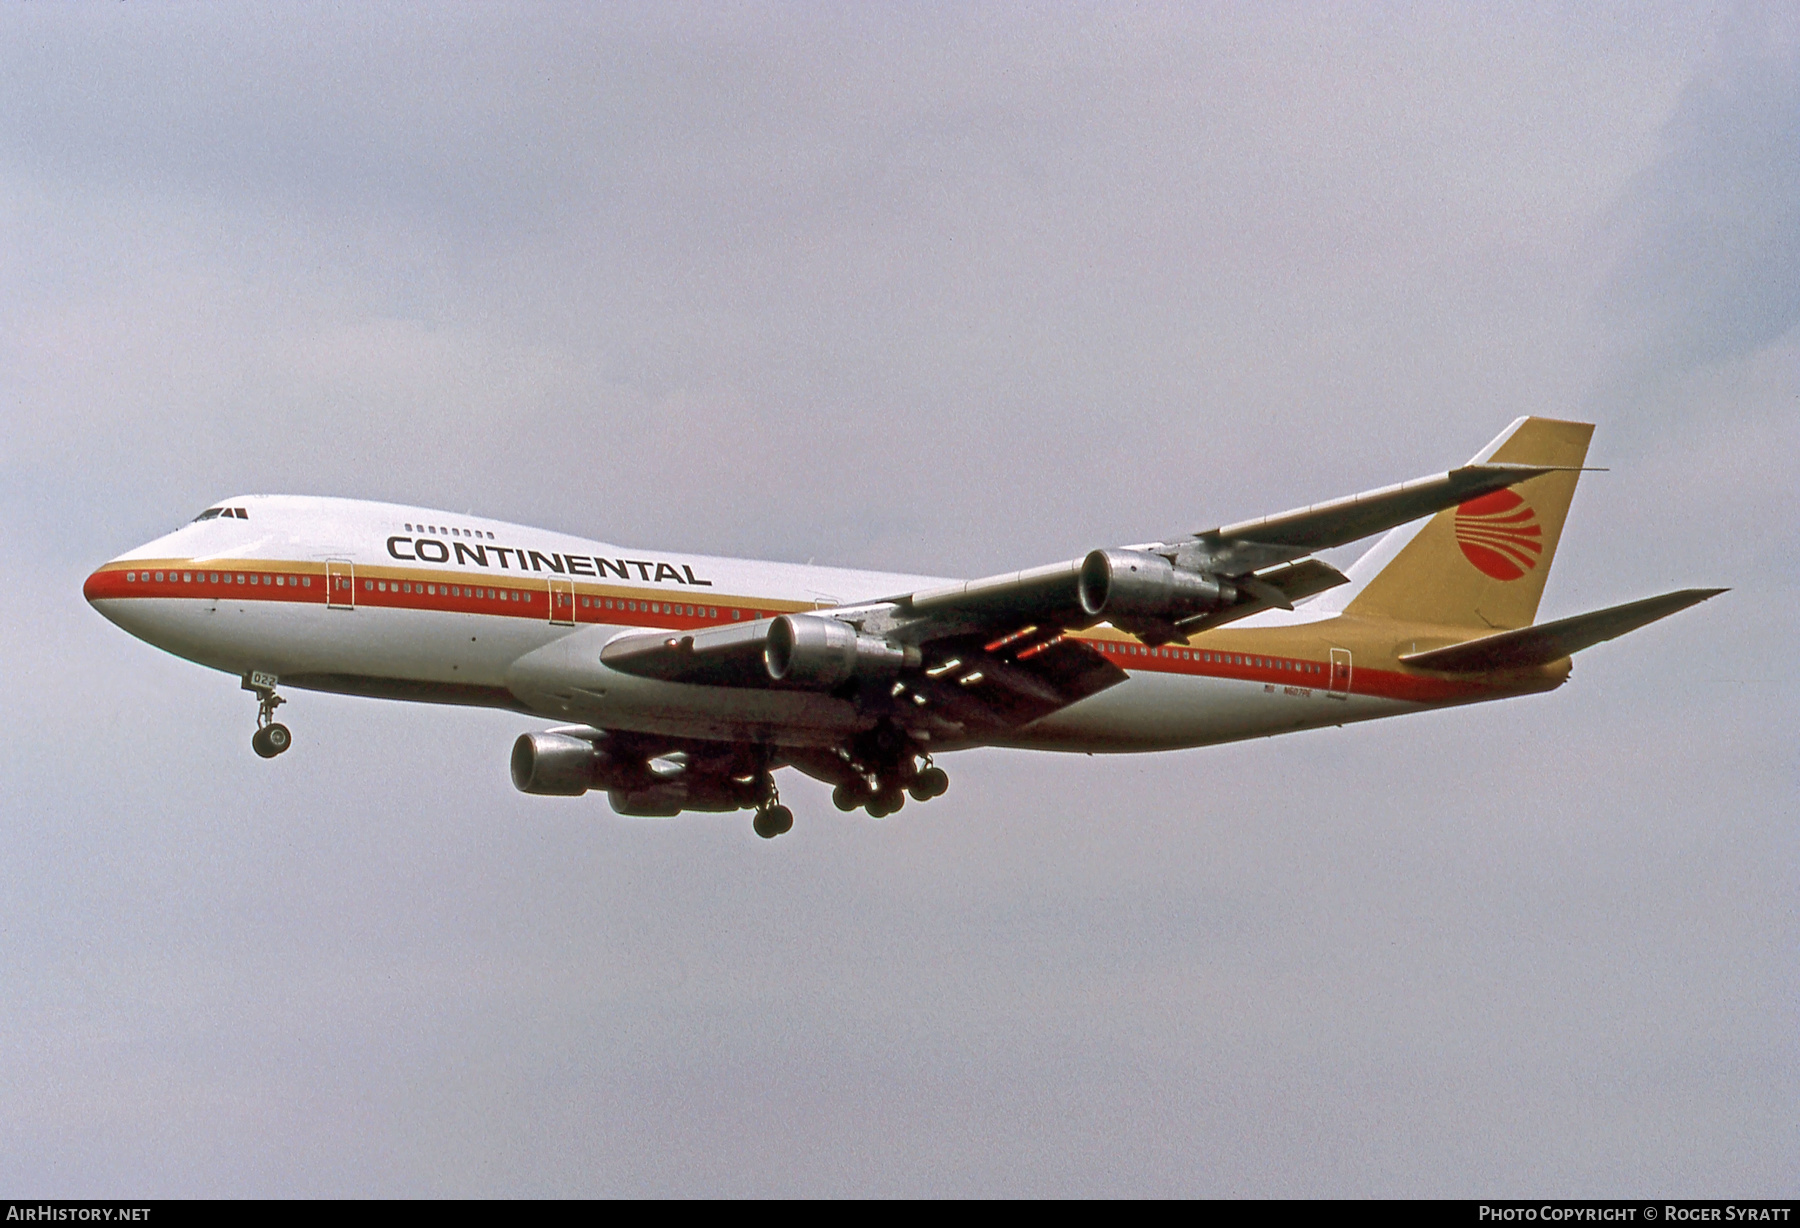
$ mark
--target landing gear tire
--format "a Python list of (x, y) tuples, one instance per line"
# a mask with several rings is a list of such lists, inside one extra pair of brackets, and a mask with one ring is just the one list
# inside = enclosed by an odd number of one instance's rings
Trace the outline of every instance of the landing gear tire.
[(259, 756), (266, 759), (274, 758), (290, 748), (292, 741), (291, 733), (285, 725), (275, 722), (274, 715), (277, 708), (287, 702), (274, 691), (278, 680), (275, 675), (254, 671), (243, 675), (242, 688), (255, 694), (258, 701), (257, 730), (252, 739), (252, 747)]
[(943, 795), (947, 791), (949, 784), (947, 773), (940, 768), (931, 767), (918, 774), (907, 790), (914, 800), (923, 802)]
[(851, 812), (863, 805), (867, 795), (863, 791), (855, 789), (848, 785), (841, 784), (833, 788), (832, 795), (832, 800), (835, 807), (843, 812)]
[(291, 733), (285, 725), (278, 723), (273, 723), (259, 729), (252, 737), (252, 747), (258, 755), (266, 759), (275, 757), (283, 753), (291, 747), (292, 741)]
[(880, 791), (866, 802), (866, 810), (871, 818), (884, 818), (899, 811), (905, 804), (905, 795), (897, 789)]
[(776, 805), (757, 812), (753, 821), (753, 829), (757, 835), (765, 839), (772, 839), (791, 830), (794, 822), (793, 815), (790, 809), (783, 805)]

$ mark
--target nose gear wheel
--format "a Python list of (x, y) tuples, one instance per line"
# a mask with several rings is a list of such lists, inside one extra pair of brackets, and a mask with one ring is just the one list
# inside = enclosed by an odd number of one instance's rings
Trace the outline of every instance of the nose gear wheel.
[(257, 729), (252, 738), (252, 749), (262, 758), (271, 759), (287, 751), (292, 746), (292, 735), (288, 727), (274, 720), (275, 710), (286, 701), (275, 692), (275, 678), (271, 675), (253, 673), (245, 676), (242, 687), (258, 695)]

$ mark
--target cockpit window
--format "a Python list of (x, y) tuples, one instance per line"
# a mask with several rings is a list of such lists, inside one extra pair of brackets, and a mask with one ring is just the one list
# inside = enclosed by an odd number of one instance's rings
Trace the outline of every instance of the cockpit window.
[(205, 521), (220, 517), (243, 519), (248, 519), (246, 508), (232, 508), (216, 507), (207, 509), (194, 518), (194, 522)]

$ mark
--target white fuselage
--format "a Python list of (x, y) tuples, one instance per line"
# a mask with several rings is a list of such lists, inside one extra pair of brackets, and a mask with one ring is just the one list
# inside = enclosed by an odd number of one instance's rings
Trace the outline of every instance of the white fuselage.
[[(118, 557), (90, 576), (85, 593), (102, 615), (150, 644), (220, 671), (276, 674), (284, 685), (391, 698), (507, 707), (555, 720), (654, 734), (794, 746), (834, 744), (869, 724), (848, 701), (804, 691), (696, 686), (651, 680), (613, 670), (600, 661), (600, 648), (616, 635), (648, 628), (690, 630), (805, 610), (879, 600), (949, 583), (941, 578), (622, 549), (603, 542), (469, 516), (336, 498), (253, 496), (228, 501), (225, 515), (194, 523)], [(1148, 649), (1102, 625), (1082, 635), (1127, 672), (1128, 680), (989, 743), (1077, 751), (1144, 751), (1203, 745), (1415, 710), (1427, 704), (1330, 676), (1334, 616), (1308, 613), (1264, 614), (1166, 649)]]

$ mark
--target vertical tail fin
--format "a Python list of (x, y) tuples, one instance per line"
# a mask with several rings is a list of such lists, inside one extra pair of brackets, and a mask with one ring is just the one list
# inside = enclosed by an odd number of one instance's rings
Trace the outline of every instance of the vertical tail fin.
[[(1580, 473), (1571, 471), (1547, 474), (1444, 511), (1424, 521), (1394, 529), (1349, 570), (1350, 586), (1332, 603), (1346, 612), (1443, 625), (1498, 629), (1524, 628), (1533, 622)], [(1584, 462), (1593, 425), (1526, 416), (1519, 419), (1471, 460), (1578, 467)]]

